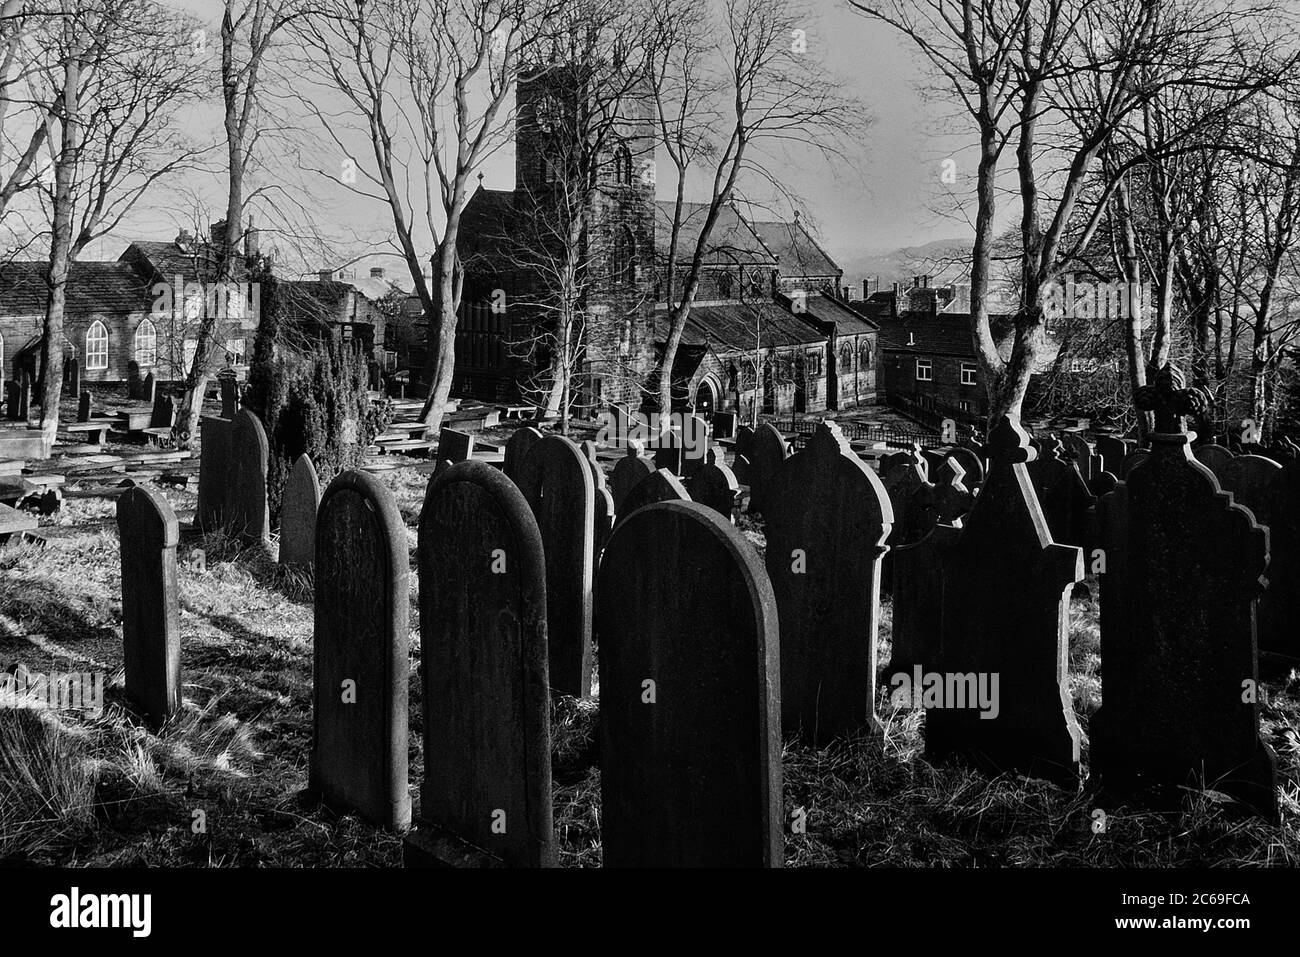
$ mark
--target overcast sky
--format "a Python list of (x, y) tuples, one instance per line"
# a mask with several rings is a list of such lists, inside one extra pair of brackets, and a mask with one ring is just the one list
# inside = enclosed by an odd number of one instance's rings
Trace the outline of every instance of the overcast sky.
[[(953, 134), (951, 122), (928, 104), (921, 91), (927, 74), (909, 45), (885, 26), (866, 20), (849, 9), (845, 0), (814, 0), (817, 18), (808, 28), (808, 57), (818, 59), (860, 99), (873, 118), (860, 147), (844, 161), (824, 161), (809, 152), (791, 158), (781, 172), (806, 201), (804, 212), (832, 256), (843, 263), (866, 250), (887, 250), (964, 235), (968, 230), (953, 199), (945, 199), (946, 190), (968, 191), (973, 160), (965, 148), (972, 138), (967, 134)], [(391, 220), (383, 204), (352, 195), (323, 179), (312, 190), (313, 205), (336, 237), (340, 255), (350, 257), (361, 252), (348, 250), (348, 235), (370, 235)], [(190, 209), (156, 207), (141, 210), (120, 232), (87, 251), (86, 258), (112, 258), (133, 238), (172, 239), (179, 226), (193, 223)], [(514, 150), (506, 149), (493, 156), (483, 169), (485, 186), (507, 190), (513, 186)], [(214, 38), (218, 27), (219, 0), (170, 0), (171, 5), (188, 10), (206, 21)], [(220, 128), (216, 108), (196, 121), (196, 132), (214, 136)], [(956, 160), (957, 186), (943, 186), (939, 180), (945, 158)], [(216, 179), (200, 188), (215, 208), (221, 208), (221, 184)], [(384, 263), (392, 273), (402, 268), (397, 259), (363, 261), (360, 266)], [(661, 196), (672, 187), (661, 179)]]

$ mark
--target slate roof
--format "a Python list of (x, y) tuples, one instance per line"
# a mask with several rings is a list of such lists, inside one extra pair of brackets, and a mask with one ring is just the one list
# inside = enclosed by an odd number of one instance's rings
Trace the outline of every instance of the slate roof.
[[(728, 303), (693, 306), (681, 340), (685, 345), (708, 346), (718, 353), (753, 351), (757, 347), (765, 348), (824, 344), (825, 335), (808, 322), (792, 314), (775, 301), (755, 303)], [(669, 330), (669, 312), (660, 309), (654, 316), (656, 341), (666, 341)]]
[(797, 219), (794, 223), (774, 221), (750, 221), (749, 226), (765, 246), (777, 259), (780, 275), (784, 277), (836, 277), (841, 273), (840, 269)]
[[(933, 313), (927, 312), (906, 312), (895, 318), (885, 318), (880, 321), (878, 343), (881, 350), (923, 355), (928, 354), (945, 355), (974, 358), (975, 354), (971, 339), (969, 313)], [(992, 314), (989, 319), (999, 351), (1004, 351), (1010, 340), (1012, 316)]]
[[(72, 315), (95, 313), (116, 313), (127, 314), (147, 311), (153, 302), (152, 279), (146, 277), (131, 264), (126, 262), (74, 261), (70, 267), (66, 312)], [(49, 293), (46, 278), (49, 263), (42, 261), (16, 261), (0, 263), (0, 314), (14, 316), (43, 315)]]
[(860, 314), (851, 308), (850, 304), (831, 296), (815, 294), (808, 296), (805, 301), (806, 314), (817, 320), (833, 324), (838, 335), (858, 335), (876, 332), (878, 328), (877, 322)]
[[(170, 282), (175, 275), (182, 275), (185, 281), (212, 282), (218, 278), (219, 252), (211, 242), (195, 240), (183, 249), (175, 242), (137, 240), (131, 242), (121, 255), (119, 261), (136, 263), (141, 270), (154, 270), (166, 281)], [(237, 256), (234, 277), (235, 281), (246, 279), (246, 272), (242, 256)]]
[[(774, 268), (777, 264), (772, 253), (732, 206), (721, 207), (710, 238), (710, 243), (703, 260), (705, 265), (762, 265)], [(688, 265), (708, 214), (709, 204), (686, 202), (683, 207), (678, 243), (678, 258), (682, 266)], [(661, 262), (666, 262), (670, 249), (671, 231), (675, 210), (675, 200), (658, 200), (656, 204), (656, 253)]]

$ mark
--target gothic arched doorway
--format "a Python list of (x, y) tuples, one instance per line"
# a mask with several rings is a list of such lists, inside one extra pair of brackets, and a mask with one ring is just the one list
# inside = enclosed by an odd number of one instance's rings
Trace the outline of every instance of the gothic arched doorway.
[(702, 415), (710, 415), (716, 410), (718, 403), (718, 392), (714, 384), (708, 377), (700, 379), (695, 391), (693, 404), (696, 412)]

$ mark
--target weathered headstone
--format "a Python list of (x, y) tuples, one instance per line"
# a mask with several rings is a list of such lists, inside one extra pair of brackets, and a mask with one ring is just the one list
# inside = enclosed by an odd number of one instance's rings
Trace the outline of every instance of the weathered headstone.
[(1102, 434), (1095, 439), (1094, 446), (1095, 451), (1102, 459), (1102, 470), (1110, 472), (1114, 475), (1119, 476), (1123, 459), (1131, 451), (1135, 444), (1114, 435)]
[(473, 454), (475, 440), (473, 435), (445, 427), (440, 430), (437, 451), (437, 456), (440, 461), (447, 461), (453, 464), (469, 460)]
[(179, 601), (177, 587), (176, 549), (180, 532), (173, 510), (158, 492), (136, 485), (117, 497), (116, 516), (120, 542), (125, 684), (126, 692), (154, 727), (163, 724), (179, 708), (181, 691)]
[(490, 864), (498, 861), (509, 866), (556, 866), (557, 854), (552, 819), (550, 705), (548, 678), (546, 570), (541, 535), (530, 507), (517, 487), (486, 463), (469, 461), (452, 467), (430, 480), (420, 518), (417, 558), (420, 587), (421, 670), (424, 714), (424, 772), (420, 817), (407, 845), (407, 863)]
[(712, 508), (730, 522), (734, 522), (734, 514), (740, 489), (734, 473), (721, 460), (721, 456), (717, 449), (710, 449), (705, 465), (700, 468), (686, 485), (691, 500), (698, 502)]
[(690, 496), (679, 478), (664, 468), (653, 472), (637, 484), (626, 496), (621, 510), (617, 513), (615, 528), (638, 509), (650, 504), (667, 501), (691, 501)]
[(16, 418), (25, 423), (29, 420), (33, 385), (32, 376), (24, 369), (20, 376), (17, 400), (17, 411)]
[(737, 429), (734, 446), (733, 469), (738, 481), (743, 485), (748, 485), (750, 481), (750, 453), (753, 443), (754, 429), (747, 425), (742, 425)]
[(407, 532), (392, 493), (367, 472), (347, 471), (334, 478), (323, 496), (317, 519), (315, 570), (313, 745), (310, 760), (310, 788), (327, 804), (341, 811), (354, 811), (378, 826), (401, 830), (409, 824), (407, 705), (409, 689), (409, 598)]
[(301, 568), (311, 566), (315, 558), (315, 533), (321, 493), (318, 477), (311, 459), (304, 454), (298, 457), (284, 488), (280, 517), (280, 542), (279, 565)]
[(779, 651), (776, 603), (770, 584), (754, 550), (731, 524), (698, 502), (664, 502), (640, 510), (614, 531), (602, 565), (596, 592), (601, 696), (601, 827), (603, 863), (606, 867), (781, 866), (783, 859)]
[(1282, 470), (1280, 463), (1263, 456), (1247, 454), (1237, 456), (1223, 465), (1222, 472), (1215, 472), (1222, 489), (1232, 493), (1234, 502), (1249, 509), (1258, 523), (1270, 527), (1275, 523), (1272, 512), (1273, 500), (1273, 485)]
[(594, 537), (595, 489), (589, 466), (576, 445), (560, 435), (546, 435), (533, 445), (523, 462), (517, 484), (532, 509), (542, 536), (546, 565), (550, 686), (557, 692), (584, 699), (590, 695), (591, 671), (592, 588), (595, 564)]
[(1225, 467), (1234, 457), (1233, 453), (1223, 446), (1213, 443), (1208, 443), (1195, 448), (1193, 453), (1196, 459), (1207, 467), (1215, 474), (1216, 478), (1221, 476)]
[(1079, 432), (1066, 431), (1061, 436), (1065, 453), (1064, 458), (1074, 463), (1086, 485), (1091, 482), (1093, 475), (1093, 459), (1094, 455), (1092, 448)]
[(737, 415), (733, 412), (715, 412), (711, 421), (713, 439), (729, 439), (735, 436), (737, 421)]
[(616, 515), (622, 514), (624, 501), (633, 488), (656, 470), (654, 461), (644, 455), (642, 443), (633, 439), (627, 446), (627, 454), (617, 462), (610, 477), (609, 487), (613, 498)]
[(64, 391), (71, 395), (80, 396), (81, 392), (81, 368), (79, 360), (74, 357), (67, 360), (64, 373)]
[(1045, 441), (1043, 456), (1028, 463), (1028, 471), (1033, 481), (1035, 491), (1053, 541), (1063, 544), (1085, 547), (1090, 540), (1092, 520), (1088, 512), (1096, 502), (1074, 464), (1064, 459), (1062, 442), (1056, 438)]
[(778, 605), (781, 624), (781, 673), (783, 728), (816, 746), (840, 734), (875, 724), (874, 712), (879, 616), (880, 562), (893, 519), (889, 497), (878, 476), (853, 453), (837, 424), (823, 422), (804, 449), (787, 458), (771, 479), (764, 516), (766, 524), (766, 565)]
[(1300, 659), (1300, 566), (1300, 458), (1296, 458), (1278, 473), (1271, 486), (1267, 511), (1271, 521), (1269, 528), (1269, 562), (1267, 571), (1268, 587), (1265, 600), (1261, 602), (1258, 641), (1260, 650)]
[(531, 427), (524, 427), (516, 430), (507, 441), (505, 446), (503, 470), (504, 474), (517, 484), (522, 464), (529, 451), (536, 442), (542, 438), (542, 434), (538, 429)]
[(973, 492), (983, 485), (985, 473), (984, 463), (982, 457), (971, 449), (960, 446), (955, 446), (948, 450), (947, 458), (960, 464), (964, 472), (962, 483)]
[(232, 419), (237, 414), (239, 405), (238, 396), (238, 385), (236, 379), (232, 376), (218, 376), (220, 392), (221, 406), (221, 418)]
[(593, 543), (595, 559), (597, 563), (612, 530), (615, 514), (614, 502), (610, 492), (605, 474), (597, 455), (595, 442), (588, 440), (581, 444), (580, 449), (591, 473), (594, 491), (593, 504)]
[(164, 428), (169, 429), (174, 425), (175, 409), (172, 397), (160, 391), (154, 399), (149, 428)]
[(927, 532), (920, 507), (915, 507), (917, 491), (926, 485), (926, 464), (917, 445), (913, 450), (882, 460), (881, 482), (890, 500), (893, 519), (886, 543), (889, 547), (882, 561), (882, 589), (889, 592), (893, 586), (893, 563), (897, 548), (902, 545), (917, 541)]
[(1210, 408), (1210, 396), (1201, 388), (1186, 389), (1180, 371), (1168, 364), (1135, 396), (1140, 410), (1156, 413), (1149, 460), (1099, 503), (1099, 523), (1106, 562), (1101, 576), (1101, 652), (1105, 665), (1102, 708), (1090, 720), (1092, 767), (1104, 786), (1118, 790), (1154, 783), (1175, 787), (1200, 785), (1233, 794), (1272, 817), (1276, 815), (1275, 760), (1259, 734), (1254, 606), (1268, 554), (1268, 532), (1222, 491), (1209, 468), (1192, 458), (1183, 416)]
[(748, 454), (750, 495), (749, 513), (761, 513), (766, 505), (767, 491), (770, 481), (788, 455), (788, 448), (779, 431), (769, 423), (761, 423), (755, 431)]
[(204, 416), (201, 421), (200, 471), (195, 524), (200, 531), (211, 532), (225, 526), (228, 503), (233, 499), (232, 421), (211, 416)]
[(245, 408), (236, 415), (231, 428), (230, 468), (228, 472), (230, 479), (225, 505), (227, 524), (231, 534), (247, 542), (266, 542), (269, 538), (269, 511), (267, 502), (268, 440), (262, 423), (252, 411)]
[[(1033, 456), (1027, 432), (1012, 418), (1004, 416), (988, 436), (991, 465), (986, 482), (959, 532), (942, 554), (943, 586), (938, 662), (932, 677), (922, 676), (923, 688), (910, 688), (926, 708), (926, 750), (934, 759), (962, 753), (991, 769), (1029, 773), (1065, 783), (1078, 782), (1081, 738), (1067, 686), (1068, 591), (1084, 575), (1080, 548), (1053, 543), (1026, 466)], [(938, 682), (938, 708), (926, 702)], [(1015, 569), (1014, 585), (1007, 579), (1008, 569)]]
[(129, 399), (136, 400), (140, 399), (142, 394), (142, 383), (139, 365), (134, 359), (128, 362), (127, 394)]
[(77, 417), (76, 421), (79, 423), (85, 423), (90, 421), (92, 399), (90, 391), (82, 391), (79, 395)]
[[(153, 405), (156, 401), (157, 382), (154, 375), (151, 371), (145, 377), (141, 385), (140, 398), (147, 403)], [(160, 427), (156, 426), (151, 424), (151, 427)]]

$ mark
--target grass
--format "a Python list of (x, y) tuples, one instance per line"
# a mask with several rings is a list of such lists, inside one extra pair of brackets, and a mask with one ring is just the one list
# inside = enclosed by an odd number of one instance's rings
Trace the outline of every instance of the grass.
[[(316, 806), (304, 797), (311, 740), (311, 578), (279, 569), (272, 554), (217, 535), (183, 540), (179, 550), (184, 707), (164, 728), (151, 732), (136, 717), (122, 695), (118, 546), (109, 502), (76, 498), (51, 520), (66, 531), (43, 547), (17, 543), (0, 550), (0, 667), (39, 671), (100, 670), (106, 674), (106, 708), (96, 717), (70, 712), (0, 711), (0, 863), (111, 866), (399, 866), (401, 838)], [(1300, 866), (1300, 674), (1264, 675), (1263, 734), (1278, 754), (1283, 822), (1269, 825), (1211, 789), (1185, 788), (1175, 810), (1105, 801), (1088, 786), (1073, 791), (1011, 774), (993, 778), (957, 763), (934, 767), (924, 758), (924, 714), (891, 708), (883, 692), (879, 707), (884, 733), (840, 740), (819, 750), (787, 743), (783, 753), (786, 823), (802, 808), (805, 832), (786, 834), (788, 866), (869, 866)], [(558, 697), (552, 704), (554, 816), (562, 866), (599, 866), (598, 703)], [(1071, 604), (1070, 690), (1083, 732), (1102, 699), (1096, 601), (1082, 597)], [(410, 779), (416, 810), (423, 763), (416, 576), (411, 573)], [(380, 476), (398, 498), (412, 548), (426, 477), (405, 469)], [(891, 608), (882, 607), (880, 664), (888, 662)], [(745, 518), (740, 530), (756, 547), (763, 547), (762, 526)], [(192, 491), (165, 490), (176, 509), (193, 508)], [(1106, 814), (1106, 831), (1093, 833), (1098, 808)]]

